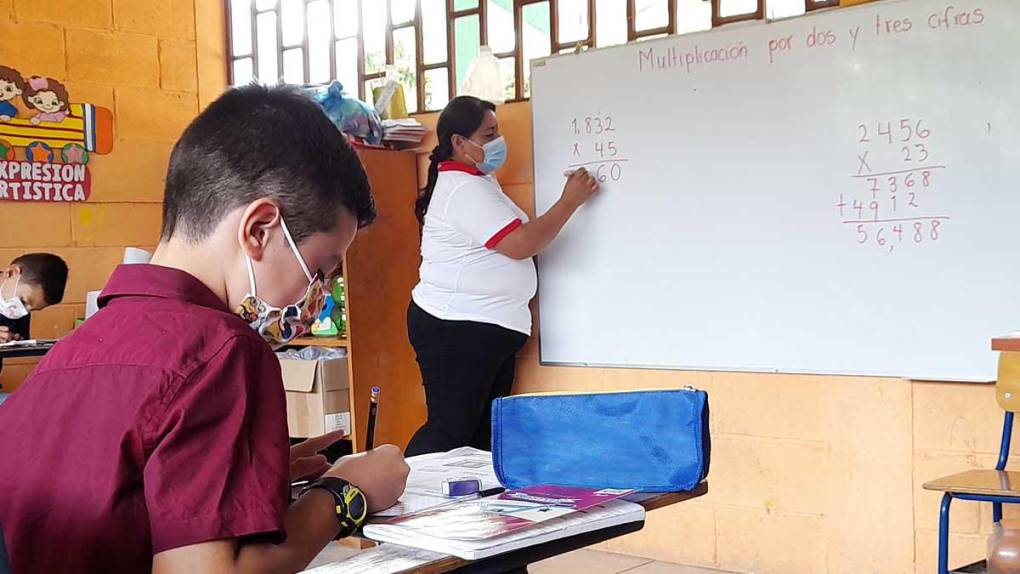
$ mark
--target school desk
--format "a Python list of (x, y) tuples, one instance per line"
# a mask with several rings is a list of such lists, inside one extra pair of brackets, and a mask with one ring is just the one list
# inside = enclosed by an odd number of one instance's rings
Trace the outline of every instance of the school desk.
[(39, 357), (43, 356), (51, 350), (56, 342), (54, 341), (45, 341), (34, 345), (28, 346), (22, 346), (0, 347), (0, 359), (4, 359), (30, 357)]
[[(409, 558), (409, 553), (394, 553), (390, 561), (401, 566), (388, 568), (385, 561), (375, 571), (391, 574), (498, 574), (610, 540), (643, 529), (645, 520), (611, 527), (544, 543), (475, 561), (471, 561), (452, 556), (445, 556), (432, 553), (429, 558)], [(657, 494), (634, 494), (624, 499), (643, 505), (647, 512), (701, 497), (708, 493), (707, 480), (688, 492)], [(361, 552), (379, 552), (385, 555), (388, 545), (384, 544)], [(355, 558), (330, 564), (338, 572), (344, 572), (344, 563)], [(327, 567), (323, 566), (308, 572), (324, 572)]]

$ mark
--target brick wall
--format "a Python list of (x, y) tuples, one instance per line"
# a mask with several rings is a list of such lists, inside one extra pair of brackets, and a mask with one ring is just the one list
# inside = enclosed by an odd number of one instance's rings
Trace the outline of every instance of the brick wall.
[[(65, 257), (71, 269), (65, 302), (33, 315), (33, 337), (57, 337), (71, 330), (75, 317), (83, 316), (86, 291), (102, 288), (127, 246), (150, 248), (158, 241), (163, 179), (172, 144), (200, 107), (215, 97), (226, 83), (225, 73), (223, 4), (216, 0), (0, 0), (0, 64), (12, 66), (26, 75), (45, 75), (64, 81), (74, 102), (89, 102), (113, 110), (115, 142), (112, 154), (92, 157), (93, 189), (89, 202), (77, 204), (0, 203), (0, 268), (22, 252), (45, 250)], [(35, 364), (32, 360), (7, 361), (0, 380), (5, 391), (14, 389)]]

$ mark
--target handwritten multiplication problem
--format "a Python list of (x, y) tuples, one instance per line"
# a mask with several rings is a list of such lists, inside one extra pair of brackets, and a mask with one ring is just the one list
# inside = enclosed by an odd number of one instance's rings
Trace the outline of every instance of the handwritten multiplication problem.
[(613, 116), (599, 111), (594, 114), (575, 117), (570, 120), (570, 128), (573, 136), (570, 169), (586, 168), (602, 183), (620, 181), (623, 177), (623, 164), (630, 161), (622, 156), (616, 138), (616, 124)]
[(944, 225), (950, 216), (930, 210), (929, 200), (936, 191), (938, 178), (948, 166), (937, 163), (933, 150), (933, 129), (923, 119), (911, 118), (857, 123), (855, 139), (858, 146), (856, 173), (851, 175), (853, 185), (848, 192), (840, 192), (836, 203), (841, 223), (855, 230), (857, 244), (872, 245), (891, 252), (899, 245), (937, 242), (944, 230)]

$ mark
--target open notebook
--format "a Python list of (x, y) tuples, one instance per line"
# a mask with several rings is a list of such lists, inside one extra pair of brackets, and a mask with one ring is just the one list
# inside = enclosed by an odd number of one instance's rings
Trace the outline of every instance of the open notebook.
[(514, 517), (491, 511), (492, 498), (474, 501), (453, 504), (381, 524), (371, 524), (364, 528), (364, 535), (373, 540), (453, 555), (468, 560), (477, 560), (538, 544), (623, 524), (644, 521), (645, 509), (640, 505), (622, 500), (614, 500), (582, 510), (557, 509), (552, 518), (521, 527)]

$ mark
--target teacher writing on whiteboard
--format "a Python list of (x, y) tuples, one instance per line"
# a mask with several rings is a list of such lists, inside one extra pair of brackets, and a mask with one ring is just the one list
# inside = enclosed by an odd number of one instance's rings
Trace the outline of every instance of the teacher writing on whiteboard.
[(511, 393), (517, 354), (531, 333), (529, 302), (536, 294), (537, 276), (533, 260), (559, 233), (574, 212), (598, 190), (598, 181), (584, 169), (570, 173), (560, 199), (544, 214), (532, 220), (505, 195), (492, 173), (504, 164), (509, 150), (500, 132), (493, 104), (467, 95), (454, 98), (441, 113), (437, 127), (438, 144), (431, 153), (427, 184), (416, 201), (416, 213), (423, 226), (419, 285), (414, 288), (407, 318), (409, 339), (416, 352), (425, 390), (428, 420), (413, 436), (407, 450), (408, 455), (445, 451), (466, 445), (489, 450), (491, 438), (490, 412), (492, 400)]

